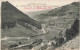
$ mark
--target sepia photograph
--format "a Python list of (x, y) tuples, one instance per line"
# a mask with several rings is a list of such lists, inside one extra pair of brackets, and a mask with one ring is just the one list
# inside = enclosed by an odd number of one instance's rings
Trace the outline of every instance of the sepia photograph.
[(0, 8), (1, 14), (0, 13), (1, 17), (0, 16), (1, 20), (1, 50), (80, 50), (80, 33), (79, 29), (80, 25), (79, 26), (80, 21), (79, 23), (80, 17), (80, 1), (78, 0), (0, 0), (1, 2)]

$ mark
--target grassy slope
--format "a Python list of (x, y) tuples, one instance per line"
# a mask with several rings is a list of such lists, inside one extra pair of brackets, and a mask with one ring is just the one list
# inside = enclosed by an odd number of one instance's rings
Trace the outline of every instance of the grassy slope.
[(35, 35), (37, 34), (33, 31), (22, 26), (18, 24), (17, 23), (17, 27), (12, 28), (8, 29), (4, 29), (0, 30), (2, 31), (2, 35), (1, 33), (2, 37), (8, 36), (6, 37), (25, 37), (33, 35)]

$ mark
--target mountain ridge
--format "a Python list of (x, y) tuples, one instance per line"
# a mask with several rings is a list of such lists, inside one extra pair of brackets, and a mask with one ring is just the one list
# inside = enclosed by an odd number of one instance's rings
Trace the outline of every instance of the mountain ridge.
[[(67, 15), (67, 14), (72, 16), (73, 15), (74, 16), (78, 17), (79, 15), (79, 11), (80, 7), (78, 6), (80, 6), (80, 2), (73, 2), (73, 3), (66, 5), (53, 9), (46, 13), (42, 13), (34, 16), (34, 18), (38, 19), (37, 20), (41, 19), (42, 21), (44, 19), (45, 21), (45, 19), (50, 17), (51, 15), (53, 17), (58, 16), (59, 17)], [(72, 15), (71, 15), (71, 14), (72, 14)]]
[(18, 24), (18, 21), (21, 22), (30, 24), (40, 29), (41, 29), (41, 23), (39, 23), (39, 22), (35, 20), (30, 18), (30, 17), (19, 10), (10, 3), (7, 1), (6, 2), (2, 2), (1, 7), (2, 5), (1, 10), (1, 22), (2, 20), (1, 25), (3, 29), (7, 26), (9, 28), (14, 27), (17, 22)]

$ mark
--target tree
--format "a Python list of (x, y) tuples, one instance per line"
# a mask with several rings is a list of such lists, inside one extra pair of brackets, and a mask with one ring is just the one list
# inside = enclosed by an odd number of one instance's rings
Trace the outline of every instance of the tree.
[(79, 21), (80, 20), (76, 19), (71, 27), (72, 28), (67, 29), (65, 33), (66, 33), (66, 39), (69, 40), (70, 40), (77, 35), (78, 35), (79, 31)]
[(76, 19), (74, 23), (71, 28), (74, 29), (74, 33), (77, 33), (75, 34), (79, 33), (79, 21), (76, 17)]

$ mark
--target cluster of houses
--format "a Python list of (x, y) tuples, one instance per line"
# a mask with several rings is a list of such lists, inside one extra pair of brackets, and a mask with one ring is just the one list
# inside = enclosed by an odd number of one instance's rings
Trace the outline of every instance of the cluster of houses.
[[(29, 49), (36, 50), (40, 50), (38, 49), (44, 50), (50, 46), (53, 46), (55, 49), (55, 46), (57, 46), (63, 43), (65, 43), (63, 42), (67, 39), (65, 37), (61, 36), (59, 37), (58, 37), (51, 41), (45, 42), (44, 43), (42, 39), (34, 41), (35, 42), (31, 42), (33, 43), (29, 45), (21, 45), (21, 47), (25, 47)], [(37, 33), (41, 34), (45, 34), (49, 31), (46, 29), (46, 25), (44, 24), (42, 24), (42, 29), (39, 29), (34, 26), (31, 25), (27, 23), (25, 23), (25, 26), (27, 26), (31, 28), (31, 30), (35, 31)], [(11, 48), (13, 47), (17, 47), (19, 45), (15, 44), (13, 45), (8, 46)], [(29, 39), (30, 39), (30, 38), (29, 37)], [(21, 44), (21, 43), (20, 42), (20, 44)], [(30, 47), (31, 47), (31, 48), (30, 49)]]

